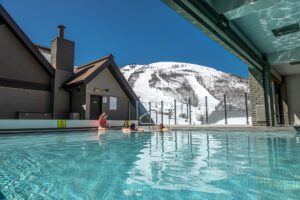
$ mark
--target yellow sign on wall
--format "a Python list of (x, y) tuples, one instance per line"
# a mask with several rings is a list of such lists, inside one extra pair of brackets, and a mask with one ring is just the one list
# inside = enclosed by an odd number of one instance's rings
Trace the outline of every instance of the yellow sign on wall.
[(57, 120), (57, 128), (66, 128), (66, 120)]

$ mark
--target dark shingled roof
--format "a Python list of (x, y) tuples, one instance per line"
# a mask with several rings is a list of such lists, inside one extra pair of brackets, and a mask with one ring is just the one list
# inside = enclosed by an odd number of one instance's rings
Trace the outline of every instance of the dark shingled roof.
[(111, 55), (107, 56), (92, 62), (76, 68), (74, 68), (74, 75), (66, 84), (65, 82), (65, 86), (69, 86), (74, 85), (81, 83), (86, 82), (96, 73), (101, 71), (107, 66), (106, 64), (109, 60), (110, 59), (114, 58), (112, 57), (114, 56)]

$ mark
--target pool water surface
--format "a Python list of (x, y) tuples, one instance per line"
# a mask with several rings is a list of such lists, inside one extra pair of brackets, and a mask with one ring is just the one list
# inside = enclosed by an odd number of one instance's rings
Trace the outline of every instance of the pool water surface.
[(124, 134), (118, 131), (109, 131), (105, 133), (92, 132), (82, 132), (0, 135), (0, 199), (173, 199), (300, 199), (300, 136), (295, 133), (283, 132), (273, 133), (182, 131), (173, 131), (165, 133), (151, 132)]

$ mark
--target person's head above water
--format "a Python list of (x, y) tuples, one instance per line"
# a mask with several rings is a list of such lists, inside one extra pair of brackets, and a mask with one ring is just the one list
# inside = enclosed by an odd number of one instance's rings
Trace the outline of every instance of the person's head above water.
[(125, 121), (123, 126), (126, 128), (129, 128), (129, 122), (127, 121)]
[(130, 125), (130, 129), (133, 130), (135, 129), (135, 123), (131, 123)]
[(160, 123), (159, 128), (161, 129), (165, 128), (164, 127), (163, 123)]

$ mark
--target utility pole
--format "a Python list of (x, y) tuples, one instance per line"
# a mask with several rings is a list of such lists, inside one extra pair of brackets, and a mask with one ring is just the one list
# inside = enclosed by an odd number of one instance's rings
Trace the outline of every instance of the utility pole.
[(192, 124), (191, 113), (191, 98), (189, 98), (189, 120), (190, 126)]
[(225, 121), (225, 125), (227, 125), (227, 109), (226, 100), (226, 96), (224, 93), (224, 107)]
[(151, 102), (149, 102), (149, 121), (151, 124)]
[(206, 123), (208, 126), (208, 104), (207, 99), (208, 101), (207, 96), (205, 96), (205, 100), (206, 114)]
[(164, 120), (163, 119), (163, 101), (161, 101), (161, 121), (162, 125)]
[(176, 99), (174, 101), (174, 123), (176, 126), (177, 122), (177, 112)]

